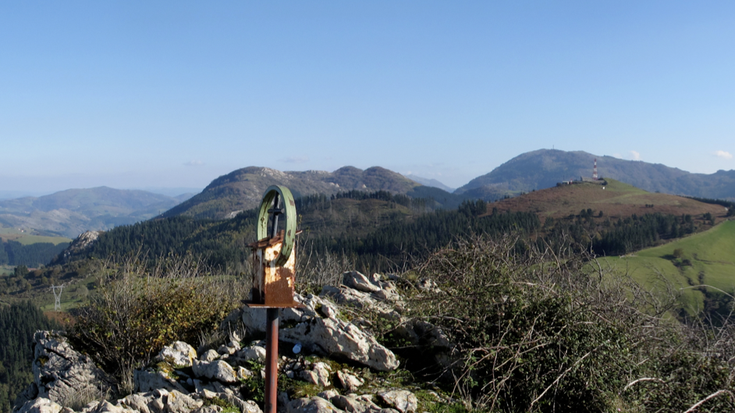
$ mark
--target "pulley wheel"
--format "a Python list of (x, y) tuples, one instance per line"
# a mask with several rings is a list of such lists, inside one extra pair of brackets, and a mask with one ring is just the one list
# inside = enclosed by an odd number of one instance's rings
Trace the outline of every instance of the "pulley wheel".
[[(284, 186), (273, 185), (269, 187), (265, 192), (259, 210), (257, 229), (257, 239), (260, 241), (266, 238), (274, 237), (278, 234), (273, 233), (269, 233), (269, 218), (273, 212), (275, 221), (278, 215), (285, 214), (287, 219), (283, 243), (281, 250), (275, 260), (275, 265), (281, 266), (285, 264), (293, 251), (295, 241), (297, 218), (295, 204), (293, 196), (290, 190)], [(274, 200), (277, 200), (278, 205), (274, 205)]]

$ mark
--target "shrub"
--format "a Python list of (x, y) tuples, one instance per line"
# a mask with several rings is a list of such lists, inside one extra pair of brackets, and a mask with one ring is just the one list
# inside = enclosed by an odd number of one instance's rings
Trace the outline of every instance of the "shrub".
[(499, 241), (481, 237), (475, 237), (439, 251), (417, 270), (419, 277), (432, 279), (440, 287), (433, 291), (416, 291), (410, 302), (410, 313), (438, 325), (455, 345), (454, 364), (445, 366), (444, 377), (453, 377), (453, 390), (462, 396), (468, 407), (486, 411), (649, 411), (683, 411), (721, 389), (725, 395), (707, 401), (707, 408), (729, 408), (733, 379), (726, 361), (735, 354), (735, 336), (731, 327), (715, 329), (710, 325), (683, 326), (666, 314), (673, 306), (676, 296), (658, 296), (644, 290), (623, 274), (606, 274), (591, 257), (584, 254), (531, 247), (518, 250), (515, 239), (507, 237)]
[(85, 349), (102, 365), (126, 382), (133, 368), (147, 362), (165, 346), (176, 340), (194, 342), (203, 332), (215, 330), (223, 318), (244, 298), (249, 286), (239, 280), (210, 274), (205, 266), (190, 257), (169, 257), (159, 260), (155, 268), (148, 270), (137, 255), (118, 262), (110, 261), (101, 266), (102, 283), (90, 296), (90, 304), (81, 309), (71, 335), (79, 347)]

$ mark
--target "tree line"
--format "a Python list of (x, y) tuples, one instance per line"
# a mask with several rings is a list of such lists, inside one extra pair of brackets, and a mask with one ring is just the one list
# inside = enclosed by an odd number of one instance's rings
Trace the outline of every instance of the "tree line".
[(60, 329), (59, 325), (45, 316), (42, 311), (29, 302), (23, 302), (0, 308), (0, 411), (10, 413), (15, 399), (30, 383), (33, 378), (32, 368), (33, 350), (32, 342), (35, 331), (42, 330)]
[(13, 240), (9, 240), (4, 242), (0, 242), (0, 265), (8, 265), (12, 266), (23, 265), (30, 267), (36, 267), (47, 264), (67, 247), (70, 243), (62, 243), (55, 245), (52, 243), (37, 243), (25, 245)]

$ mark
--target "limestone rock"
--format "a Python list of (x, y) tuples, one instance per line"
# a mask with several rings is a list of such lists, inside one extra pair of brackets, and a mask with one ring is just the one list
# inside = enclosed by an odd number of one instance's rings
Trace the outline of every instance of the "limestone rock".
[(153, 400), (141, 393), (133, 393), (118, 401), (121, 406), (137, 411), (141, 413), (152, 413), (148, 406), (149, 402)]
[(45, 331), (37, 331), (34, 336), (34, 360), (32, 365), (34, 381), (16, 400), (15, 405), (22, 406), (31, 397), (37, 397), (46, 398), (63, 406), (70, 407), (72, 403), (76, 403), (81, 398), (95, 398), (102, 399), (106, 395), (116, 393), (116, 382), (104, 372), (98, 368), (90, 357), (79, 353), (72, 348), (65, 337), (61, 333)]
[(326, 400), (332, 400), (332, 398), (339, 396), (338, 392), (332, 389), (328, 389), (318, 393), (317, 396)]
[(189, 367), (192, 365), (192, 361), (198, 357), (195, 349), (187, 343), (181, 341), (177, 341), (172, 344), (163, 348), (156, 357), (155, 360), (167, 362), (174, 366)]
[(170, 392), (165, 401), (165, 406), (164, 413), (188, 413), (203, 406), (203, 400), (196, 400), (187, 395), (174, 390)]
[(134, 411), (120, 406), (118, 405), (114, 405), (108, 401), (104, 400), (89, 405), (81, 411), (84, 413), (135, 413)]
[(215, 396), (226, 401), (236, 407), (240, 409), (242, 413), (262, 413), (262, 411), (258, 405), (253, 401), (244, 401), (235, 395), (228, 393), (219, 393)]
[(341, 388), (345, 390), (350, 393), (354, 393), (358, 388), (364, 384), (364, 381), (357, 377), (345, 371), (338, 371), (336, 374), (336, 384)]
[(304, 370), (300, 372), (300, 377), (306, 381), (323, 387), (327, 387), (331, 385), (329, 378), (331, 373), (329, 366), (322, 362), (318, 362), (313, 365), (312, 370)]
[(327, 285), (323, 287), (320, 293), (320, 297), (328, 297), (334, 300), (338, 305), (349, 305), (358, 308), (372, 308), (375, 304), (369, 293), (358, 291), (344, 286), (340, 287), (336, 287)]
[(347, 412), (354, 413), (376, 413), (381, 412), (382, 409), (374, 403), (372, 401), (369, 396), (344, 395), (346, 396), (339, 395), (329, 400), (335, 405), (335, 406)]
[(211, 349), (205, 352), (200, 358), (201, 361), (211, 362), (220, 358), (220, 354), (215, 350)]
[(158, 389), (175, 390), (185, 394), (189, 393), (183, 386), (174, 379), (173, 379), (169, 373), (162, 371), (156, 371), (150, 367), (146, 369), (139, 369), (134, 371), (134, 392), (148, 392)]
[(343, 410), (336, 408), (331, 402), (316, 396), (309, 399), (305, 398), (297, 399), (290, 402), (286, 407), (286, 413), (327, 413), (344, 412)]
[(355, 271), (351, 271), (343, 273), (343, 279), (342, 283), (346, 286), (353, 289), (364, 292), (369, 293), (375, 292), (380, 290), (381, 288), (377, 283), (373, 283), (369, 278), (359, 272)]
[(237, 376), (233, 368), (225, 362), (221, 360), (211, 362), (207, 362), (195, 360), (192, 366), (195, 376), (200, 377), (217, 380), (224, 383), (235, 383), (238, 381)]
[(296, 343), (311, 347), (315, 352), (320, 350), (324, 353), (361, 363), (367, 366), (380, 371), (388, 371), (396, 369), (400, 364), (392, 352), (377, 342), (374, 337), (367, 334), (354, 325), (342, 320), (327, 318), (313, 318), (308, 322), (303, 322), (292, 328), (281, 330), (280, 339), (285, 342)]
[(238, 358), (244, 361), (248, 361), (252, 360), (256, 361), (260, 363), (265, 363), (266, 355), (266, 350), (263, 346), (255, 345), (251, 345), (253, 346), (246, 347), (240, 350), (237, 354)]
[(379, 399), (384, 403), (396, 409), (402, 413), (411, 413), (415, 412), (418, 406), (418, 400), (414, 394), (406, 390), (391, 390), (379, 392), (378, 395)]
[(24, 403), (15, 413), (58, 413), (62, 410), (62, 406), (55, 402), (54, 402), (47, 398), (41, 397), (31, 400)]

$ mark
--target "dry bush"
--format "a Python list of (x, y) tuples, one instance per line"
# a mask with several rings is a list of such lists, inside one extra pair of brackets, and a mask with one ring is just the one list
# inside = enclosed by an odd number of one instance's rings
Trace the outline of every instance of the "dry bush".
[(725, 350), (733, 357), (733, 330), (727, 327), (715, 328), (709, 324), (684, 326), (667, 314), (676, 304), (676, 296), (667, 291), (656, 293), (645, 290), (624, 274), (610, 274), (581, 249), (562, 244), (561, 249), (541, 248), (509, 236), (500, 240), (475, 236), (433, 254), (417, 271), (419, 277), (433, 280), (439, 287), (437, 291), (416, 290), (410, 300), (410, 314), (423, 318), (440, 327), (455, 345), (455, 364), (447, 367), (443, 373), (454, 377), (453, 389), (473, 408), (484, 411), (528, 412), (579, 411), (684, 411), (710, 395), (717, 394), (701, 405), (709, 408), (729, 408), (732, 379)]
[(299, 248), (297, 261), (296, 276), (297, 290), (303, 292), (311, 292), (318, 293), (324, 285), (340, 286), (342, 279), (342, 273), (355, 269), (355, 261), (342, 254), (335, 254), (328, 251), (317, 252), (310, 243), (307, 241), (302, 243), (303, 247)]
[(245, 298), (248, 284), (233, 278), (212, 274), (202, 262), (190, 257), (167, 257), (158, 260), (156, 266), (150, 269), (145, 266), (139, 254), (118, 261), (108, 260), (101, 267), (102, 281), (100, 287), (91, 294), (89, 305), (80, 310), (72, 335), (78, 346), (94, 356), (100, 364), (109, 371), (114, 371), (123, 383), (129, 381), (129, 375), (134, 367), (146, 363), (165, 346), (176, 340), (194, 343), (203, 332), (216, 329), (223, 318)]

